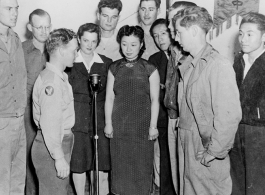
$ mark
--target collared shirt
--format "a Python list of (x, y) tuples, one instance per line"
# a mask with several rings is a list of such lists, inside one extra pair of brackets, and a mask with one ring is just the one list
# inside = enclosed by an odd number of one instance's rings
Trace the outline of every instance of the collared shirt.
[[(148, 60), (150, 56), (154, 54), (155, 53), (159, 52), (159, 49), (157, 47), (153, 38), (150, 34), (146, 34), (145, 32), (144, 37), (145, 45), (146, 49), (141, 57), (142, 58)], [(141, 28), (143, 24), (141, 23), (139, 25)]]
[(101, 36), (101, 40), (98, 46), (95, 51), (95, 52), (105, 56), (115, 61), (122, 58), (122, 57), (119, 51), (120, 50), (120, 46), (116, 39), (117, 35), (117, 31), (115, 30), (113, 35), (111, 37), (107, 38), (105, 38)]
[(46, 62), (48, 58), (48, 55), (46, 51), (45, 50), (42, 54), (41, 51), (34, 46), (32, 38), (22, 43), (22, 47), (24, 52), (25, 62), (26, 67), (27, 71), (27, 91), (28, 107), (30, 103), (31, 104), (32, 93), (34, 84), (39, 74), (45, 67)]
[(227, 59), (222, 56), (207, 43), (205, 46), (193, 59), (189, 57), (186, 60), (191, 60), (189, 65), (187, 61), (183, 63), (186, 67), (180, 68), (181, 76), (184, 80), (184, 91), (181, 102), (179, 122), (179, 128), (194, 131), (200, 131), (196, 135), (199, 139), (202, 145), (198, 145), (198, 151), (204, 149), (211, 155), (221, 159), (226, 157), (234, 142), (234, 137), (241, 119), (241, 109), (238, 90), (235, 78), (235, 73), (231, 64)]
[(66, 73), (60, 71), (53, 65), (49, 63), (46, 63), (46, 68), (41, 72), (36, 81), (34, 85), (33, 92), (33, 116), (35, 123), (41, 130), (47, 147), (50, 154), (53, 159), (61, 159), (64, 155), (62, 148), (62, 141), (64, 134), (65, 130), (71, 129), (74, 125), (75, 121), (75, 117), (72, 88), (68, 81), (68, 77)]
[(89, 74), (91, 69), (91, 68), (94, 63), (104, 63), (100, 56), (95, 52), (92, 53), (94, 54), (92, 59), (89, 64), (87, 64), (82, 55), (80, 49), (78, 52), (78, 56), (75, 61), (75, 63), (80, 63), (82, 62), (85, 66)]
[[(248, 54), (244, 54), (243, 57), (245, 63), (244, 74), (244, 79), (245, 77), (247, 74), (247, 73), (251, 67), (252, 65), (251, 63), (250, 65), (249, 59), (249, 55)], [(258, 55), (257, 55), (253, 61), (253, 64), (257, 58), (263, 54), (265, 50), (261, 50), (263, 51)]]
[(9, 28), (8, 32), (8, 36), (10, 36), (10, 48), (9, 53), (4, 42), (0, 40), (0, 80), (0, 118), (13, 117), (18, 117), (23, 115), (25, 111), (26, 103), (26, 87), (27, 79), (25, 63), (23, 51), (21, 42), (17, 34), (10, 28)]

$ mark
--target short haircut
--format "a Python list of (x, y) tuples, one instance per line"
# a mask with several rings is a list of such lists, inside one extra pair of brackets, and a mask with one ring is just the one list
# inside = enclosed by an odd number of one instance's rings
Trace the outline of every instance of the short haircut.
[(149, 31), (152, 37), (153, 37), (153, 29), (158, 25), (162, 25), (160, 24), (165, 25), (166, 29), (167, 27), (167, 31), (169, 34), (170, 37), (170, 31), (168, 27), (169, 23), (168, 20), (167, 20), (163, 18), (158, 18), (160, 19), (155, 20), (151, 26), (150, 29), (150, 31)]
[(106, 7), (112, 9), (117, 9), (118, 11), (118, 13), (120, 13), (122, 9), (122, 2), (119, 0), (100, 0), (99, 4), (98, 5), (98, 12), (101, 13), (102, 11), (101, 9)]
[(258, 28), (258, 30), (260, 30), (263, 34), (265, 31), (265, 16), (262, 14), (254, 12), (250, 12), (244, 16), (240, 24), (240, 26), (245, 23), (248, 23), (257, 24)]
[(211, 28), (213, 24), (213, 21), (211, 16), (205, 8), (197, 6), (191, 6), (193, 7), (188, 7), (184, 9), (179, 11), (174, 17), (173, 19), (174, 25), (179, 18), (180, 20), (180, 26), (187, 28), (188, 28), (193, 25), (197, 25), (202, 29), (204, 30), (207, 35), (208, 32)]
[(130, 36), (132, 35), (139, 38), (140, 43), (144, 43), (143, 44), (138, 55), (138, 58), (141, 57), (144, 52), (146, 48), (145, 46), (144, 35), (144, 30), (139, 26), (133, 26), (125, 25), (119, 29), (117, 36), (117, 41), (120, 45), (120, 52), (123, 57), (124, 57), (124, 54), (122, 53), (121, 46), (121, 41), (124, 36)]
[(101, 32), (100, 28), (97, 24), (91, 23), (88, 23), (81, 25), (78, 30), (77, 35), (80, 40), (81, 38), (84, 34), (84, 32), (95, 33), (97, 34), (98, 41), (97, 42), (97, 46), (99, 45), (101, 38)]
[(141, 7), (141, 3), (144, 1), (154, 1), (156, 5), (156, 8), (160, 8), (161, 0), (140, 0), (140, 2), (139, 6)]
[(169, 11), (176, 9), (180, 7), (184, 7), (184, 8), (193, 6), (197, 6), (195, 3), (187, 1), (179, 1), (175, 2), (170, 6)]
[(59, 29), (53, 30), (50, 34), (46, 42), (46, 46), (47, 52), (51, 55), (58, 48), (62, 46), (66, 46), (72, 39), (77, 38), (77, 36), (72, 30), (63, 28), (61, 28)]
[(34, 11), (30, 13), (29, 18), (29, 23), (32, 24), (32, 19), (34, 15), (43, 16), (48, 16), (50, 19), (51, 21), (51, 18), (49, 14), (49, 13), (44, 10), (40, 9), (35, 9)]

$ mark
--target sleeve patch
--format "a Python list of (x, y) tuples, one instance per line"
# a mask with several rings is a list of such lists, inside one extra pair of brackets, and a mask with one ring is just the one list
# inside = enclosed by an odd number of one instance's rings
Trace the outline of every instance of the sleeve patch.
[(47, 86), (45, 89), (45, 94), (49, 96), (52, 96), (54, 92), (54, 88), (51, 86)]

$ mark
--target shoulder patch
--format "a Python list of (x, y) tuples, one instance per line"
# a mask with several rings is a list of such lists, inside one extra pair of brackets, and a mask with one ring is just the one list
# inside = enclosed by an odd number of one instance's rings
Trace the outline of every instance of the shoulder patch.
[(45, 94), (49, 96), (52, 96), (54, 92), (54, 88), (51, 86), (47, 86), (45, 89)]

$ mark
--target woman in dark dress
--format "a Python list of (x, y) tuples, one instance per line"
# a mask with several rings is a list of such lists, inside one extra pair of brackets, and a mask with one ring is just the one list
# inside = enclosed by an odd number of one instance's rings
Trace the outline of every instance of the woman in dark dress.
[(158, 136), (157, 123), (159, 108), (159, 87), (160, 81), (159, 74), (155, 66), (141, 58), (145, 48), (144, 37), (144, 32), (140, 26), (131, 26), (125, 25), (119, 31), (117, 37), (123, 58), (111, 64), (108, 74), (108, 79), (107, 83), (105, 109), (105, 118), (106, 124), (104, 132), (107, 137), (111, 138), (112, 185), (111, 186), (112, 193), (122, 195), (149, 195), (152, 184), (152, 175), (154, 147), (154, 141)]
[(104, 111), (104, 107), (106, 91), (106, 85), (108, 68), (112, 60), (104, 56), (94, 52), (100, 41), (100, 28), (97, 24), (88, 23), (81, 26), (80, 27), (77, 34), (80, 47), (77, 58), (69, 74), (69, 81), (72, 86), (74, 95), (74, 103), (76, 120), (73, 132), (74, 134), (74, 143), (70, 166), (71, 170), (73, 173), (73, 179), (77, 195), (83, 195), (85, 192), (86, 172), (94, 169), (95, 154), (94, 147), (94, 129), (92, 108), (93, 104), (91, 104), (93, 95), (89, 83), (89, 76), (92, 74), (99, 74), (101, 77), (101, 86), (97, 96), (97, 101), (98, 133), (99, 137), (98, 142), (99, 164), (100, 178), (108, 176), (101, 171), (110, 171), (110, 165), (109, 140), (105, 137), (103, 132), (105, 124)]

